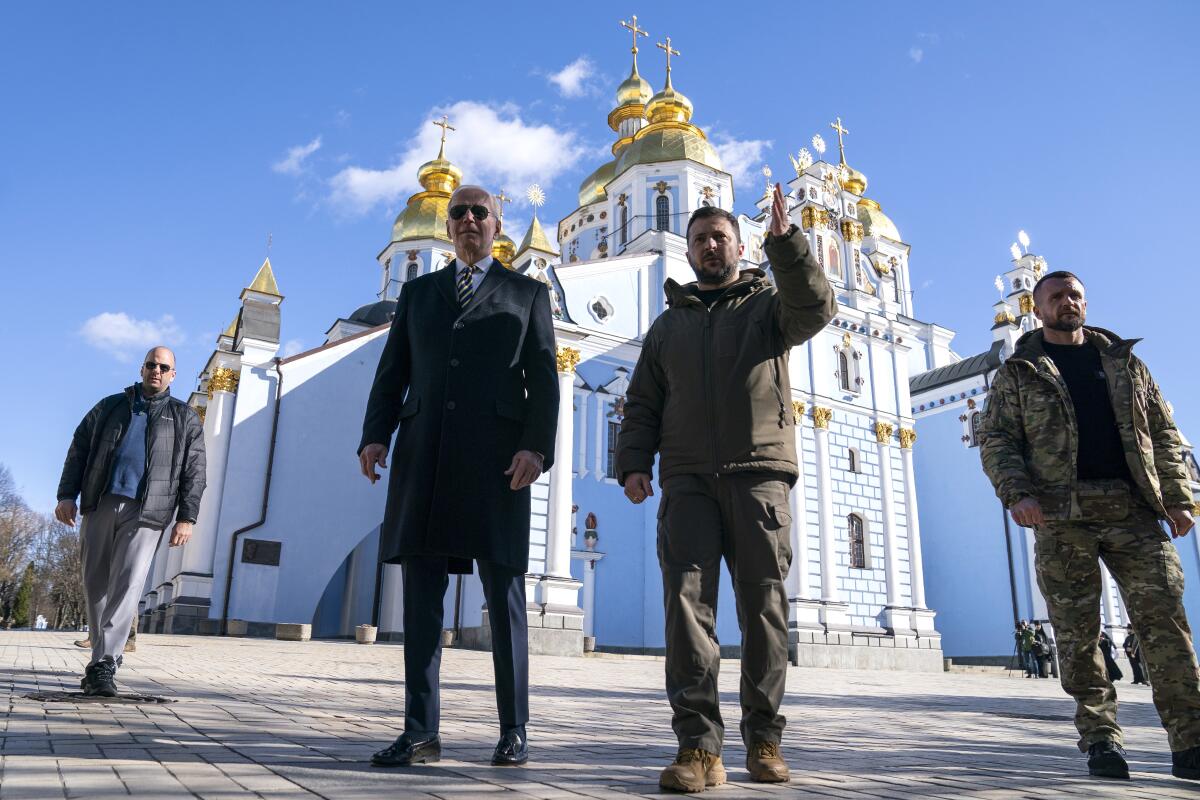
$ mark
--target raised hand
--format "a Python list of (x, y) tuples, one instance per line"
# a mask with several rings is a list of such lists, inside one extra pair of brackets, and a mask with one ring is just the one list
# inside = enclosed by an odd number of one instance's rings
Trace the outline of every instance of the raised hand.
[(786, 198), (780, 184), (776, 183), (774, 188), (771, 217), (769, 229), (770, 234), (777, 237), (785, 235), (791, 226), (791, 222), (788, 213)]

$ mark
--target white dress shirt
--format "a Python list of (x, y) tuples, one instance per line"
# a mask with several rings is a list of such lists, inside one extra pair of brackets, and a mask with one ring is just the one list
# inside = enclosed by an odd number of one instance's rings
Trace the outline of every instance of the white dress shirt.
[[(489, 257), (470, 266), (475, 267), (475, 271), (472, 275), (472, 293), (477, 293), (484, 278), (491, 264), (491, 258)], [(467, 269), (467, 265), (460, 265), (456, 272), (455, 278), (457, 283), (463, 272)]]

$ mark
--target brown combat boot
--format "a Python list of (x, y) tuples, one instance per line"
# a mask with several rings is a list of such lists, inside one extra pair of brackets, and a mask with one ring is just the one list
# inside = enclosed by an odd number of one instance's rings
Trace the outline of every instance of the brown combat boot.
[(694, 793), (701, 792), (707, 787), (722, 785), (726, 782), (726, 772), (719, 756), (698, 748), (680, 748), (675, 761), (661, 772), (660, 787), (667, 790)]
[(789, 768), (781, 756), (778, 744), (772, 742), (762, 741), (754, 744), (747, 749), (746, 766), (754, 782), (779, 783), (788, 781), (790, 776)]

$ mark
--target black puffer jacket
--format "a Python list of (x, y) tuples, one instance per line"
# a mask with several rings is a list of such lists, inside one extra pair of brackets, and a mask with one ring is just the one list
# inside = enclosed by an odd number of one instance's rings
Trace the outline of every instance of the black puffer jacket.
[[(195, 523), (206, 481), (206, 463), (202, 423), (196, 411), (165, 391), (149, 399), (146, 433), (146, 470), (140, 489), (140, 521), (150, 527), (165, 527), (173, 519)], [(106, 397), (91, 409), (76, 429), (65, 462), (57, 494), (59, 501), (80, 498), (80, 509), (85, 515), (93, 510), (110, 485), (113, 457), (130, 423), (134, 392), (141, 392), (141, 384), (135, 384), (120, 393)]]

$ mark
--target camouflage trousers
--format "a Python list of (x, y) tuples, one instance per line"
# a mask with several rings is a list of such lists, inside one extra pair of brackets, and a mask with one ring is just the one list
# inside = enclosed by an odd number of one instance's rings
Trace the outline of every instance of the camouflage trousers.
[(1079, 748), (1085, 752), (1091, 744), (1108, 740), (1122, 744), (1122, 732), (1117, 723), (1117, 697), (1098, 645), (1102, 583), (1099, 559), (1108, 567), (1122, 593), (1133, 627), (1143, 645), (1143, 654), (1152, 683), (1153, 700), (1167, 734), (1171, 750), (1176, 752), (1200, 745), (1200, 674), (1183, 605), (1184, 575), (1176, 548), (1151, 509), (1132, 497), (1124, 504), (1110, 495), (1089, 512), (1085, 504), (1081, 520), (1048, 522), (1035, 532), (1036, 572), (1057, 641), (1062, 688), (1078, 702), (1074, 721), (1080, 735)]

